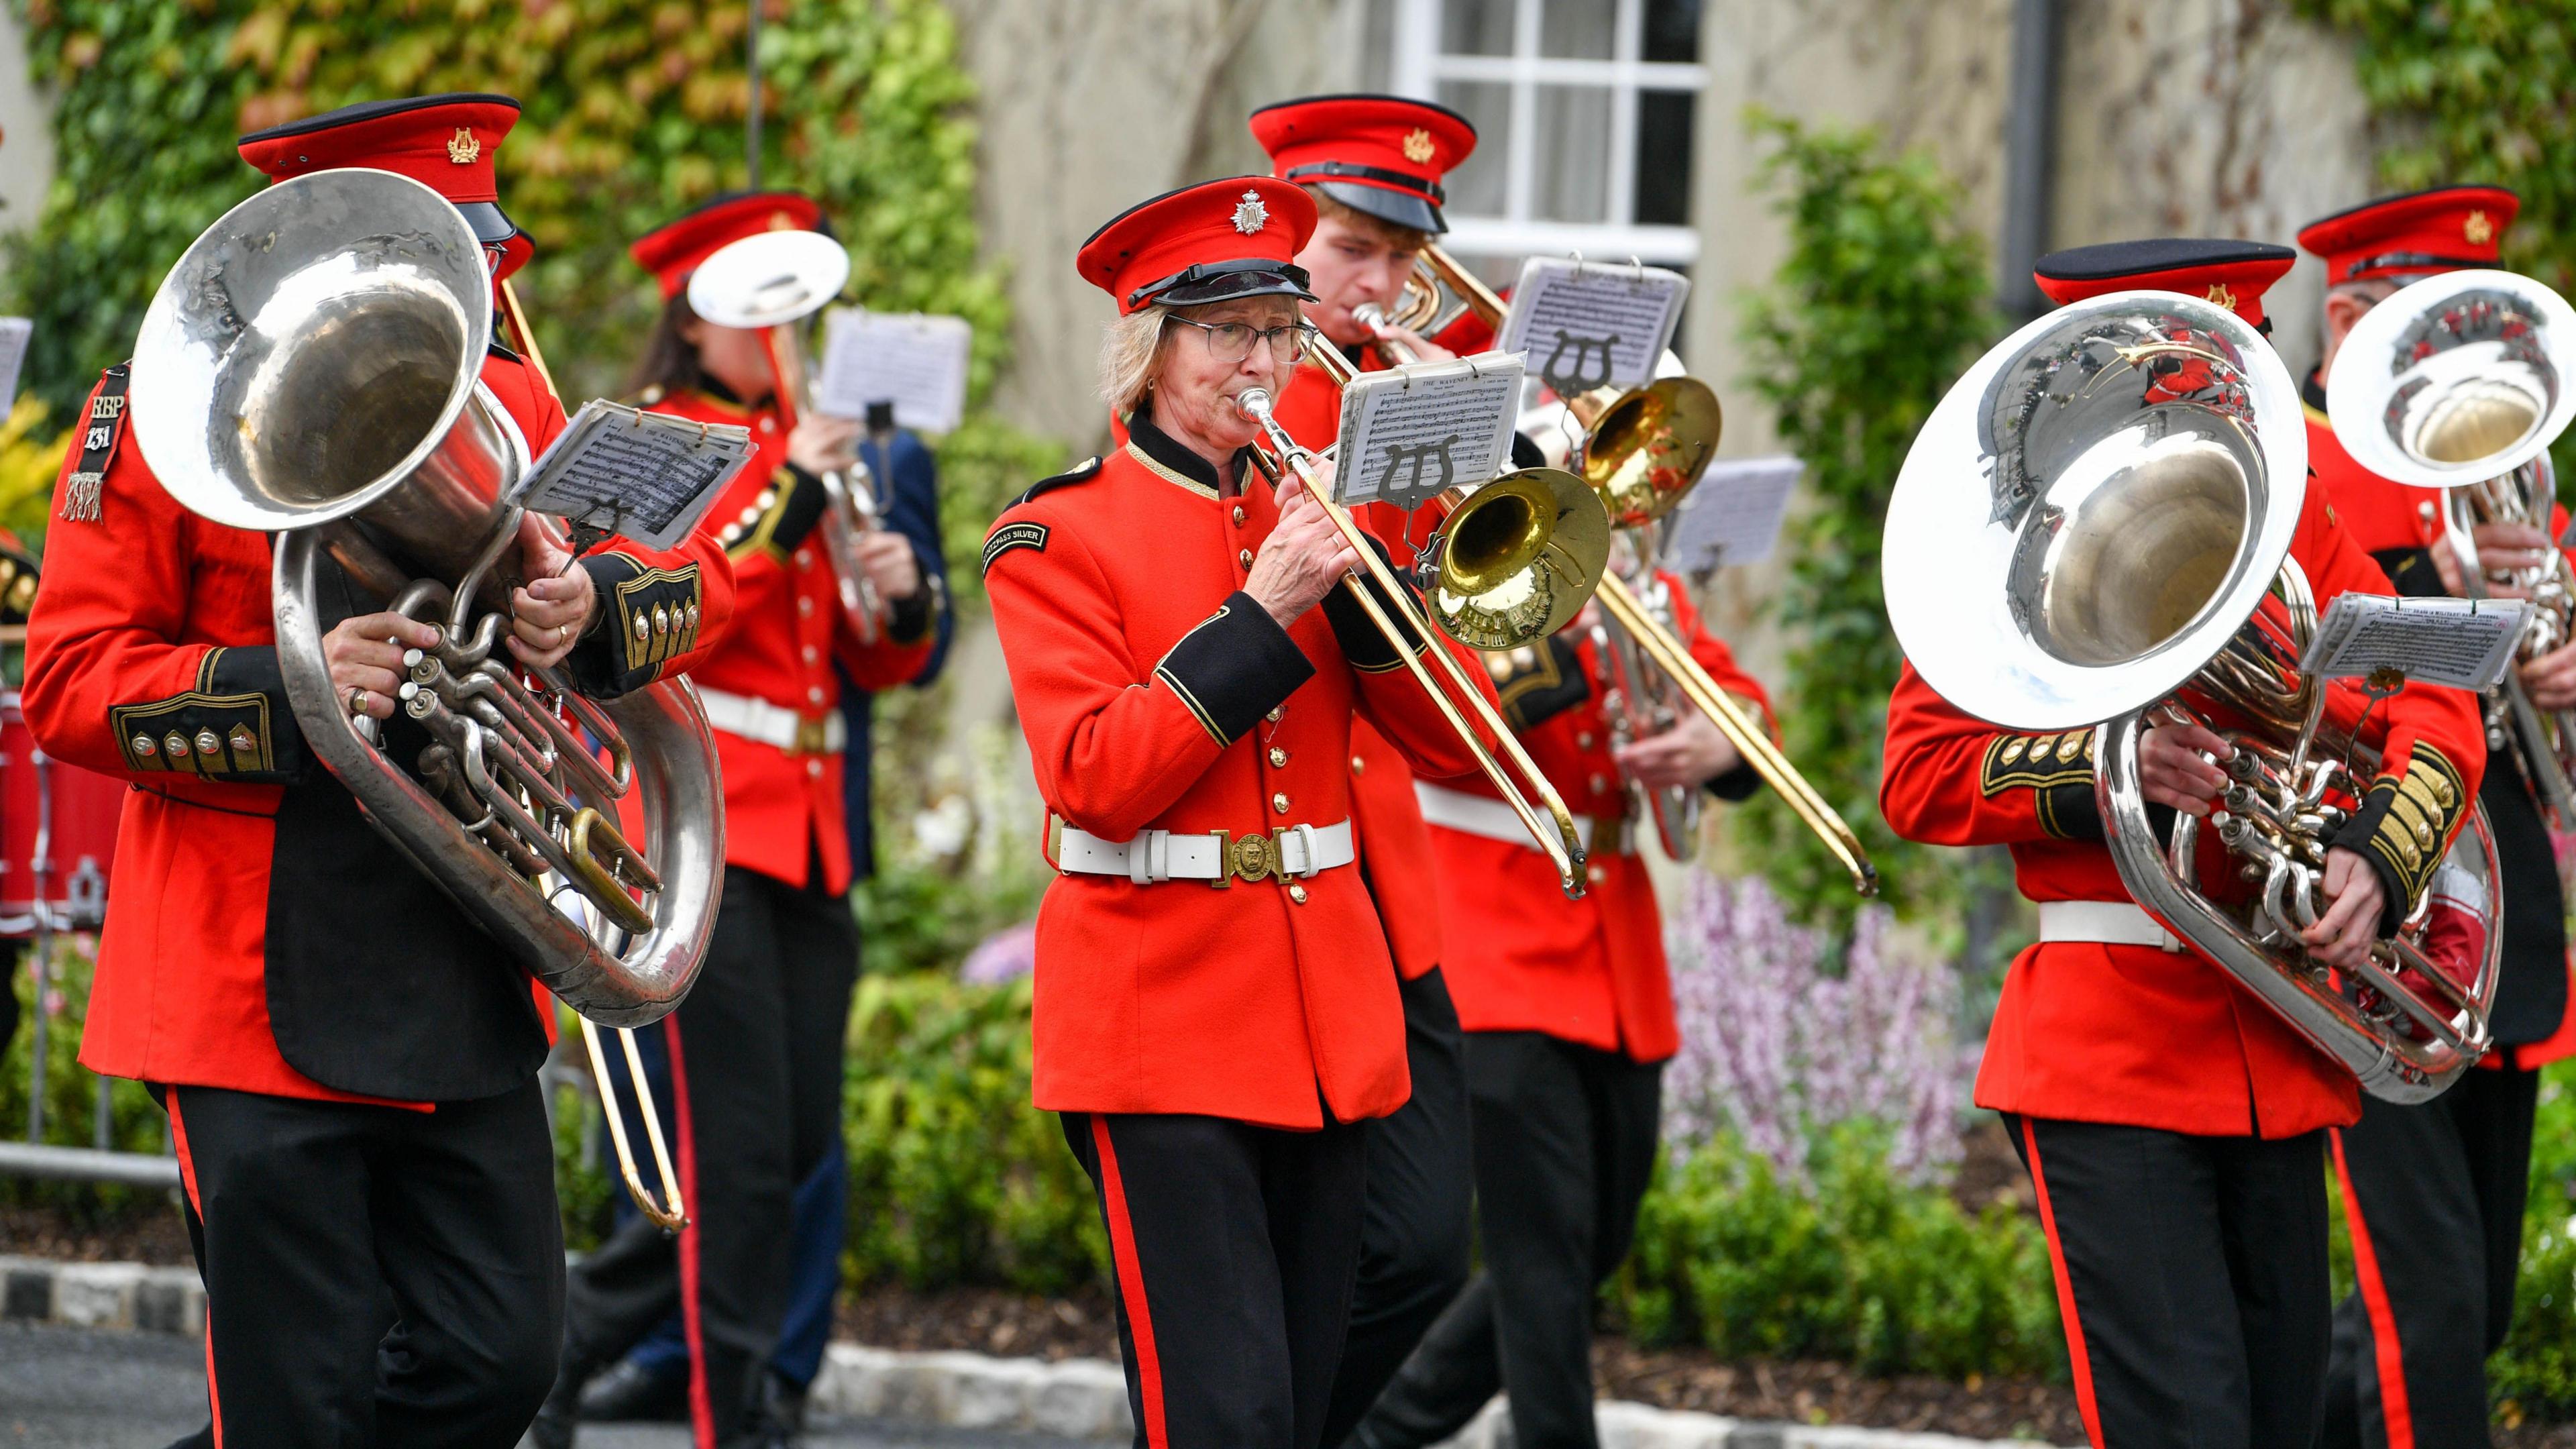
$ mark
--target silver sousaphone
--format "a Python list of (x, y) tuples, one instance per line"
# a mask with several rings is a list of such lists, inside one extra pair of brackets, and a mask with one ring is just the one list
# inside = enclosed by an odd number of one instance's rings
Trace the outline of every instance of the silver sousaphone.
[[(2093, 730), (2097, 797), (2108, 846), (2131, 897), (2384, 1099), (2415, 1102), (2436, 1095), (2485, 1051), (2498, 962), (2498, 871), (2484, 813), (2472, 809), (2413, 912), (2358, 971), (2335, 971), (2305, 954), (2298, 933), (2321, 914), (2325, 847), (2367, 788), (2378, 756), (2372, 739), (2353, 735), (2357, 700), (2296, 669), (2317, 621), (2308, 583), (2289, 551), (2305, 495), (2306, 446), (2295, 386), (2267, 342), (2228, 309), (2177, 294), (2136, 290), (2077, 302), (2026, 325), (1980, 359), (1942, 400), (1912, 446), (1887, 510), (1883, 578), (1891, 623), (1916, 670), (1958, 708), (2009, 730)], [(2220, 848), (2200, 850), (2201, 820), (2183, 815), (2159, 846), (2139, 787), (2138, 742), (2151, 719), (2203, 721), (2235, 745), (2223, 808), (2209, 817)]]

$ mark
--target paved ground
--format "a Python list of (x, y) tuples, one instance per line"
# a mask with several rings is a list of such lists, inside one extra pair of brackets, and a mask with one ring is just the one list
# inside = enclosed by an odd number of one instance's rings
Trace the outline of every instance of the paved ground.
[[(157, 1334), (104, 1332), (11, 1324), (0, 1326), (0, 1449), (157, 1449), (203, 1425), (205, 1412), (202, 1348), (196, 1339)], [(1032, 1436), (980, 1434), (862, 1423), (819, 1426), (806, 1440), (811, 1449), (1082, 1449), (1073, 1442)], [(689, 1438), (679, 1427), (601, 1426), (582, 1432), (584, 1449), (685, 1449)]]

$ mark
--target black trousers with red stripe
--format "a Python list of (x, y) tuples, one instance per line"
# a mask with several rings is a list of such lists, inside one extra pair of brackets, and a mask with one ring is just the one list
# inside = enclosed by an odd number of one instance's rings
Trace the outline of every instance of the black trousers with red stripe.
[(440, 1104), (430, 1112), (181, 1086), (162, 1091), (180, 1156), (189, 1231), (206, 1290), (211, 1442), (221, 1449), (352, 1445), (506, 1449), (517, 1441), (552, 1379), (563, 1308), (564, 1270), (550, 1136), (537, 1083), (495, 1097)]
[(684, 1313), (695, 1355), (692, 1403), (700, 1445), (750, 1442), (769, 1428), (765, 1369), (785, 1314), (793, 1276), (793, 1192), (828, 1152), (839, 1129), (844, 1042), (858, 967), (858, 933), (846, 899), (822, 889), (792, 886), (752, 870), (728, 870), (707, 964), (694, 990), (668, 1021), (674, 1084), (681, 1100), (682, 1158), (691, 1223), (678, 1243), (638, 1217), (582, 1262), (571, 1275), (560, 1381), (546, 1408), (550, 1422), (577, 1397), (582, 1380), (620, 1359), (677, 1308)]
[(2471, 1070), (2439, 1099), (2407, 1107), (2365, 1097), (2361, 1122), (2336, 1134), (2335, 1160), (2354, 1248), (2357, 1288), (2336, 1310), (2325, 1424), (2318, 1449), (2484, 1449), (2492, 1442), (2485, 1362), (2511, 1328), (2539, 1074), (2535, 1071)]
[(1339, 1358), (1361, 1244), (1367, 1124), (1329, 1124), (1317, 1132), (1283, 1131), (1205, 1116), (1063, 1113), (1063, 1132), (1098, 1191), (1116, 1270), (1121, 1345), (1138, 1449), (1316, 1449)]
[(2270, 1142), (2250, 1137), (2207, 1137), (2129, 1126), (2007, 1116), (2016, 1146), (2033, 1178), (2051, 1248), (2080, 1411), (2096, 1449), (2263, 1449), (2310, 1444), (2321, 1410), (2331, 1308), (2322, 1131)]
[(1349, 1325), (1320, 1442), (1336, 1447), (1348, 1436), (1433, 1323), (1466, 1285), (1470, 1266), (1472, 1158), (1462, 1032), (1442, 975), (1437, 968), (1399, 985), (1405, 1009), (1411, 1096), (1398, 1112), (1368, 1124), (1367, 1174), (1362, 1245)]

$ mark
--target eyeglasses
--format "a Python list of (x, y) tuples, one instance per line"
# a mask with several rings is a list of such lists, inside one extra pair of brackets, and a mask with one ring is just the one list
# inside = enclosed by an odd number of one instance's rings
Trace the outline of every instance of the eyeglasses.
[(1292, 365), (1306, 355), (1318, 330), (1303, 322), (1284, 324), (1264, 329), (1237, 322), (1211, 324), (1176, 316), (1166, 316), (1165, 321), (1199, 329), (1213, 360), (1227, 365), (1239, 364), (1250, 356), (1256, 340), (1267, 344), (1275, 361), (1283, 366)]

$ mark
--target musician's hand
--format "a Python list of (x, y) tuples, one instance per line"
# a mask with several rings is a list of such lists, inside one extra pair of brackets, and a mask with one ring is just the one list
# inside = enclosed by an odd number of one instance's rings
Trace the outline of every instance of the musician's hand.
[(1453, 360), (1459, 355), (1452, 350), (1428, 339), (1412, 329), (1398, 326), (1389, 326), (1379, 330), (1377, 335), (1382, 339), (1400, 344), (1415, 354), (1415, 360), (1423, 362), (1444, 362)]
[(335, 697), (343, 711), (387, 720), (395, 712), (397, 691), (407, 676), (401, 657), (407, 648), (428, 648), (438, 639), (435, 627), (399, 613), (385, 612), (346, 619), (325, 634), (322, 645)]
[(2536, 709), (2546, 712), (2576, 708), (2576, 643), (2572, 643), (2518, 665), (2518, 673), (2525, 692)]
[[(2525, 524), (2483, 523), (2475, 526), (2472, 533), (2482, 570), (2487, 571), (2486, 594), (2495, 598), (2526, 598), (2526, 589), (2493, 581), (2496, 573), (2540, 566), (2547, 562), (2552, 544), (2544, 530)], [(2458, 597), (2466, 594), (2455, 548), (2446, 540), (2437, 540), (2429, 551), (2447, 592)]]
[(2385, 890), (2378, 872), (2359, 853), (2338, 847), (2328, 850), (2322, 888), (2331, 904), (2318, 922), (2301, 933), (2309, 953), (2332, 966), (2347, 968), (2356, 966), (2369, 955), (2386, 902)]
[(1296, 621), (1359, 563), (1358, 557), (1318, 503), (1292, 471), (1279, 486), (1280, 517), (1258, 551), (1243, 589), (1284, 628)]
[(2229, 779), (2218, 766), (2201, 757), (2205, 753), (2222, 760), (2232, 757), (2233, 747), (2215, 733), (2199, 725), (2158, 724), (2143, 733), (2138, 748), (2141, 793), (2147, 802), (2163, 804), (2193, 816), (2206, 817)]
[(1616, 749), (1613, 753), (1622, 772), (1652, 790), (1673, 787), (1695, 788), (1740, 766), (1743, 758), (1733, 743), (1706, 717), (1694, 710), (1683, 715), (1675, 727)]
[(857, 445), (864, 426), (860, 421), (809, 413), (802, 416), (790, 434), (787, 446), (787, 460), (808, 473), (816, 475), (853, 468), (858, 458)]
[(917, 558), (909, 537), (881, 527), (862, 534), (855, 540), (860, 562), (880, 598), (889, 604), (914, 597), (923, 586)]
[(522, 519), (520, 542), (530, 580), (511, 594), (512, 625), (507, 644), (515, 657), (528, 668), (545, 668), (562, 661), (588, 629), (597, 607), (596, 590), (588, 570), (576, 565), (568, 551), (555, 541), (535, 513)]

